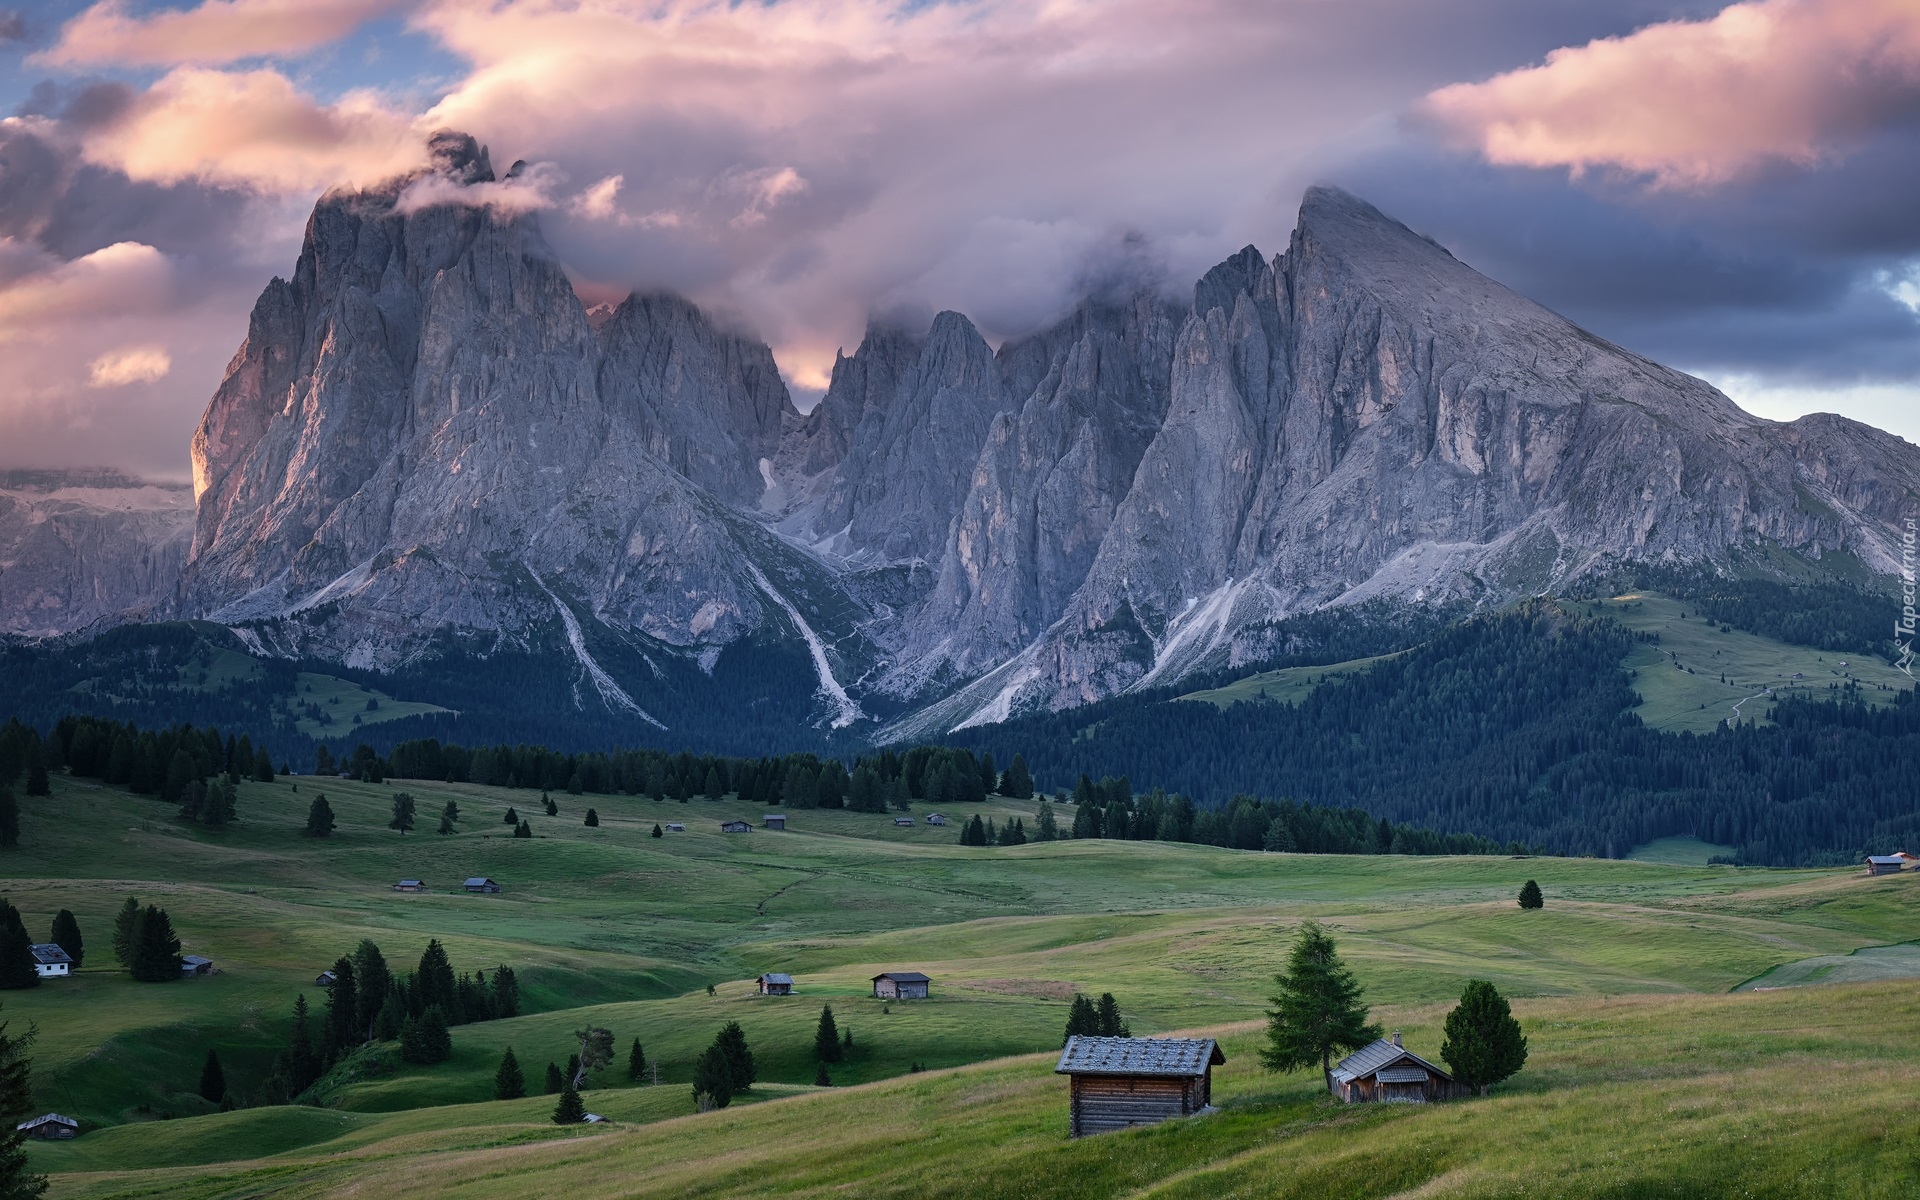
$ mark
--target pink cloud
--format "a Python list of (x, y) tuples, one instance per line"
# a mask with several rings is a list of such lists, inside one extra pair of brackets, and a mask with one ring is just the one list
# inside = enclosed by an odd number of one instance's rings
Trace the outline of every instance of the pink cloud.
[(24, 337), (39, 336), (74, 318), (106, 317), (155, 309), (165, 304), (171, 294), (172, 270), (165, 256), (152, 246), (134, 242), (118, 242), (68, 262), (59, 262), (43, 251), (10, 238), (0, 237), (0, 344)]
[(204, 0), (196, 7), (184, 10), (165, 10), (139, 16), (129, 15), (123, 0), (101, 0), (67, 23), (56, 45), (36, 56), (36, 61), (57, 66), (134, 66), (217, 65), (252, 58), (298, 55), (342, 37), (368, 19), (408, 6), (413, 0)]
[(1575, 173), (1606, 167), (1649, 177), (1662, 187), (1693, 187), (1725, 183), (1771, 161), (1810, 166), (1844, 157), (1854, 141), (1882, 125), (1920, 111), (1920, 4), (1912, 0), (1755, 0), (1728, 7), (1709, 20), (1668, 22), (1551, 53), (1543, 65), (1508, 72), (1481, 83), (1451, 85), (1429, 94), (1421, 111), (1455, 138), (1497, 164), (1569, 168)]
[(371, 93), (352, 93), (327, 106), (299, 92), (285, 76), (268, 68), (237, 73), (183, 66), (168, 73), (137, 98), (131, 110), (118, 120), (85, 133), (83, 147), (87, 160), (119, 170), (134, 180), (168, 183), (192, 180), (271, 193), (315, 191), (337, 184), (369, 183), (424, 163), (423, 141), (407, 115), (392, 109)]

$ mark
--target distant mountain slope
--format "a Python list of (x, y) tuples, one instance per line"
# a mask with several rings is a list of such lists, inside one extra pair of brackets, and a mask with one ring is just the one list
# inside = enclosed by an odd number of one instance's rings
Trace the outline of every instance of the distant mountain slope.
[(188, 485), (137, 480), (112, 471), (0, 471), (0, 634), (43, 636), (69, 632), (124, 613), (139, 613), (170, 597), (190, 548), (194, 516), (193, 495)]

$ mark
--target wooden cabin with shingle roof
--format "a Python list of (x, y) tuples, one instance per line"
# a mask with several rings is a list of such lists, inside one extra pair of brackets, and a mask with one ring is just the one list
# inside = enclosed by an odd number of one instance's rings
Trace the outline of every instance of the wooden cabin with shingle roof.
[(1076, 1138), (1210, 1111), (1211, 1067), (1226, 1062), (1214, 1039), (1088, 1037), (1076, 1035), (1069, 1038), (1056, 1067), (1056, 1073), (1070, 1076), (1070, 1137)]
[(1390, 1103), (1422, 1103), (1468, 1096), (1471, 1089), (1456, 1082), (1448, 1072), (1404, 1048), (1399, 1031), (1395, 1031), (1389, 1038), (1379, 1039), (1339, 1061), (1329, 1074), (1328, 1085), (1333, 1095), (1347, 1103), (1383, 1102)]

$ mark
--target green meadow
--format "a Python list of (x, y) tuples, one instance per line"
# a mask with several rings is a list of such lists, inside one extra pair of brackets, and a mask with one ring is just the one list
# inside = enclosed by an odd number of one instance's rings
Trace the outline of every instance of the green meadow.
[[(59, 907), (74, 909), (88, 938), (88, 966), (74, 978), (0, 996), (0, 1018), (36, 1028), (36, 1102), (84, 1121), (82, 1138), (31, 1147), (56, 1196), (397, 1194), (860, 1195), (1505, 1195), (1538, 1194), (1540, 1162), (1552, 1163), (1558, 1195), (1882, 1195), (1918, 1163), (1904, 1056), (1920, 1027), (1912, 984), (1818, 970), (1920, 937), (1920, 876), (1709, 867), (1685, 846), (1657, 861), (1288, 855), (1161, 843), (1065, 842), (1006, 848), (961, 848), (956, 830), (843, 811), (793, 810), (788, 832), (761, 829), (762, 808), (740, 802), (553, 795), (561, 813), (546, 817), (537, 792), (406, 781), (375, 785), (305, 777), (241, 786), (239, 825), (217, 832), (182, 823), (160, 802), (64, 777), (24, 807), (22, 845), (3, 860), (6, 893), (39, 937)], [(1467, 978), (1492, 979), (1514, 1002), (1534, 1046), (1528, 1069), (1487, 1099), (1420, 1110), (1336, 1111), (1309, 1078), (1270, 1075), (1257, 1067), (1258, 1021), (1290, 936), (1308, 916), (1332, 928), (1380, 1017), (1436, 1058), (1441, 1020)], [(285, 1043), (295, 995), (324, 1002), (313, 976), (368, 937), (403, 971), (438, 937), (459, 972), (509, 963), (521, 979), (522, 1016), (454, 1028), (452, 1060), (343, 1085), (327, 1107), (266, 1107), (219, 1113), (194, 1093), (201, 1059), (216, 1046), (243, 1099)], [(1229, 1052), (1211, 1118), (1069, 1144), (1052, 1060), (1073, 992), (1114, 992), (1135, 1033), (1217, 1030)], [(499, 1055), (513, 1046), (532, 1087), (589, 1023), (643, 1042), (662, 1082), (634, 1084), (616, 1064), (584, 1096), (608, 1124), (560, 1130), (545, 1119), (552, 1099), (491, 1100)], [(110, 917), (127, 894), (167, 907), (188, 949), (216, 960), (216, 976), (161, 985), (135, 983), (111, 966)], [(693, 1060), (727, 1020), (739, 1020), (759, 1063), (759, 1083), (726, 1111), (695, 1115), (688, 1085)], [(825, 1090), (813, 1087), (812, 1028), (828, 1002), (855, 1044)], [(886, 1005), (868, 996), (871, 975), (898, 967), (932, 975), (933, 999)], [(299, 836), (315, 792), (325, 792), (341, 825), (332, 839)], [(403, 836), (386, 828), (393, 792), (416, 797), (419, 829)], [(759, 998), (751, 980), (769, 969), (795, 975), (798, 996)], [(1033, 826), (1034, 805), (995, 799), (978, 810)], [(1523, 913), (1512, 898), (1529, 877), (1545, 889), (1547, 908)], [(458, 886), (470, 874), (500, 881), (501, 895), (466, 895)], [(460, 805), (459, 833), (432, 833), (447, 799)], [(507, 807), (531, 822), (533, 839), (508, 837)], [(1793, 985), (1729, 994), (1774, 972)], [(427, 894), (394, 893), (399, 877), (426, 879)], [(729, 816), (755, 823), (747, 835), (720, 832)]]

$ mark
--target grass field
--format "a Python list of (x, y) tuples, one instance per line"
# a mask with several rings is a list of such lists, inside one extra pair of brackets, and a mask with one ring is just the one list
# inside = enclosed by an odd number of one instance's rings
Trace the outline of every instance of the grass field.
[(1178, 698), (1184, 701), (1203, 701), (1225, 708), (1236, 702), (1264, 699), (1282, 703), (1297, 703), (1326, 680), (1364, 670), (1398, 655), (1383, 655), (1352, 660), (1328, 666), (1286, 668), (1251, 675), (1219, 688), (1189, 693)]
[[(1118, 1191), (1266, 1195), (1309, 1187), (1292, 1146), (1349, 1165), (1378, 1137), (1431, 1194), (1512, 1195), (1525, 1155), (1499, 1148), (1498, 1130), (1515, 1121), (1607, 1195), (1634, 1163), (1585, 1148), (1570, 1130), (1657, 1111), (1704, 1137), (1757, 1136), (1800, 1120), (1823, 1075), (1887, 1058), (1890, 1039), (1914, 1033), (1911, 984), (1724, 994), (1773, 970), (1920, 937), (1920, 874), (1867, 879), (1852, 871), (1763, 871), (1678, 862), (1278, 855), (1159, 843), (1070, 842), (987, 849), (958, 847), (955, 832), (840, 811), (794, 811), (789, 832), (720, 833), (721, 819), (764, 812), (736, 801), (556, 796), (556, 818), (528, 791), (404, 781), (378, 786), (308, 777), (242, 786), (239, 825), (217, 833), (181, 823), (159, 802), (60, 777), (53, 796), (26, 801), (22, 845), (5, 858), (5, 891), (40, 937), (58, 907), (74, 909), (89, 939), (88, 967), (74, 978), (0, 996), (0, 1018), (37, 1025), (37, 1102), (87, 1122), (80, 1140), (32, 1147), (60, 1195), (456, 1192), (483, 1178), (494, 1196), (618, 1190), (622, 1194), (897, 1193), (916, 1177), (949, 1194), (1108, 1195)], [(1264, 1075), (1253, 1066), (1253, 1028), (1293, 930), (1309, 915), (1331, 926), (1375, 1005), (1432, 1056), (1445, 1007), (1468, 978), (1489, 978), (1520, 1002), (1537, 1058), (1503, 1098), (1422, 1113), (1330, 1113), (1309, 1081)], [(453, 1060), (347, 1086), (333, 1109), (257, 1109), (217, 1114), (191, 1091), (207, 1047), (218, 1047), (237, 1091), (256, 1087), (285, 1037), (294, 995), (321, 1002), (312, 976), (368, 936), (403, 970), (438, 936), (460, 971), (509, 962), (521, 977), (526, 1014), (455, 1029)], [(1136, 1033), (1203, 1027), (1227, 1030), (1226, 1112), (1179, 1128), (1063, 1145), (1059, 1086), (1049, 1069), (1073, 991), (1115, 993)], [(615, 1119), (612, 1129), (560, 1130), (542, 1121), (551, 1100), (490, 1101), (493, 1067), (511, 1044), (532, 1081), (571, 1050), (570, 1032), (592, 1022), (661, 1061), (663, 1087), (598, 1079), (587, 1105)], [(190, 951), (215, 958), (219, 975), (167, 985), (137, 985), (107, 965), (110, 915), (128, 893), (167, 906)], [(693, 1059), (724, 1021), (740, 1020), (761, 1066), (754, 1106), (695, 1116), (686, 1084)], [(813, 1095), (812, 1027), (824, 1002), (856, 1039), (828, 1094)], [(1898, 1084), (1866, 1070), (1831, 1117), (1833, 1129), (1873, 1127)], [(916, 968), (935, 977), (933, 1000), (884, 1006), (867, 995), (873, 973)], [(394, 791), (411, 791), (427, 831), (449, 798), (460, 804), (459, 834), (386, 830)], [(1806, 1161), (1819, 1137), (1797, 1134), (1750, 1160), (1754, 1172)], [(342, 827), (324, 842), (298, 836), (309, 800), (324, 790)], [(793, 972), (800, 995), (760, 999), (749, 981), (763, 969)], [(1512, 896), (1528, 877), (1546, 889), (1546, 909), (1522, 913)], [(457, 882), (484, 873), (505, 885), (499, 896), (466, 896)], [(506, 836), (509, 804), (535, 828), (531, 841)], [(999, 822), (1034, 810), (998, 800), (980, 807)], [(402, 875), (428, 880), (424, 896), (391, 891)], [(670, 819), (688, 831), (652, 837)]]

